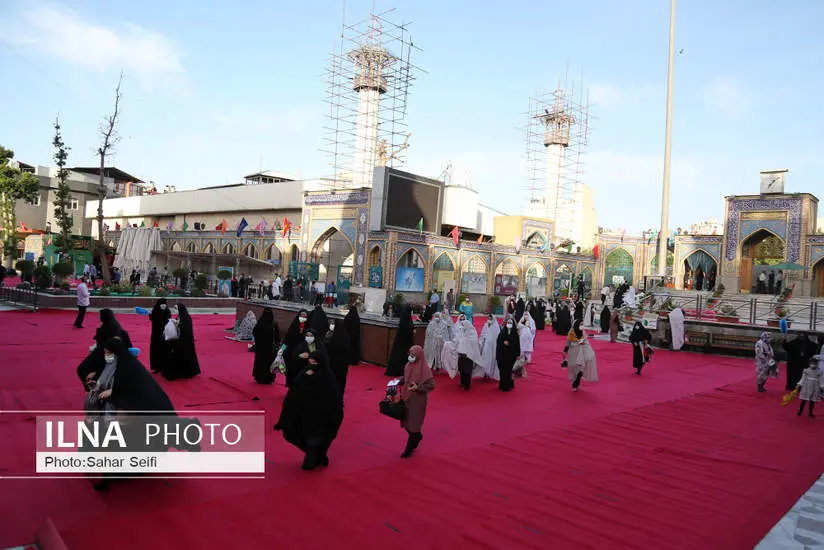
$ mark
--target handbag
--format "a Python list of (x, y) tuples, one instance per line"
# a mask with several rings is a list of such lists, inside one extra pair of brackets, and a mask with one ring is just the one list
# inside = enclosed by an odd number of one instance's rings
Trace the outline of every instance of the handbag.
[(396, 401), (386, 398), (379, 402), (379, 412), (384, 415), (399, 421), (404, 421), (406, 414), (406, 406), (404, 402), (400, 400)]

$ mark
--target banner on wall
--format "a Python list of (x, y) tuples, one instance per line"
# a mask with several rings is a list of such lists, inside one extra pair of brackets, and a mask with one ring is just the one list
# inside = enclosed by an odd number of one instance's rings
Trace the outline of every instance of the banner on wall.
[(221, 295), (231, 296), (231, 279), (234, 278), (234, 267), (224, 266), (218, 266), (218, 272), (223, 271), (229, 271), (233, 275), (227, 280), (218, 280), (218, 294)]
[(501, 296), (504, 295), (508, 296), (518, 293), (519, 276), (515, 275), (509, 275), (495, 274), (495, 295)]
[(396, 291), (403, 292), (424, 292), (424, 285), (425, 269), (421, 268), (404, 268), (398, 267), (396, 273)]
[(369, 268), (369, 281), (368, 286), (371, 288), (383, 288), (382, 273), (382, 266), (373, 266)]
[(484, 273), (476, 273), (466, 272), (462, 274), (461, 285), (461, 292), (464, 294), (487, 294), (487, 275)]

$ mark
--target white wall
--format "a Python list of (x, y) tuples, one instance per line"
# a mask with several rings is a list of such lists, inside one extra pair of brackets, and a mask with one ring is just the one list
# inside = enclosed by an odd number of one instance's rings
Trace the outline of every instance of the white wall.
[[(126, 218), (161, 217), (173, 215), (271, 210), (281, 210), (302, 209), (303, 182), (277, 182), (279, 183), (184, 191), (162, 194), (106, 199), (103, 206), (104, 218)], [(98, 201), (86, 202), (86, 218), (96, 218)]]

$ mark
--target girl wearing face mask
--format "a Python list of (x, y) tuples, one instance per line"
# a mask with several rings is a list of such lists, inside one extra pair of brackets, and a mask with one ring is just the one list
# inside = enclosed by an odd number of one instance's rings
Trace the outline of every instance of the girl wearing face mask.
[(443, 320), (440, 313), (435, 313), (432, 319), (427, 325), (424, 348), (424, 353), (426, 361), (435, 373), (441, 371), (441, 356), (445, 341), (448, 341), (448, 326)]
[(406, 413), (401, 425), (408, 433), (407, 445), (400, 458), (409, 458), (413, 453), (423, 438), (422, 431), (422, 426), (425, 418), (428, 399), (428, 394), (436, 387), (432, 371), (425, 358), (423, 349), (416, 345), (410, 349), (404, 371), (404, 375), (401, 381), (401, 396), (406, 408)]
[[(311, 470), (318, 466), (329, 466), (328, 451), (337, 434), (343, 419), (343, 407), (338, 382), (328, 367), (328, 358), (319, 348), (305, 356), (305, 368), (296, 376), (284, 399), (281, 414), (274, 429), (282, 432), (285, 440), (305, 453), (302, 469)], [(305, 335), (309, 338), (311, 332)]]
[(481, 366), (484, 372), (484, 378), (496, 380), (500, 380), (499, 369), (496, 358), (497, 341), (500, 333), (500, 326), (493, 315), (489, 315), (481, 333), (480, 341), (481, 355)]
[(521, 353), (520, 346), (520, 337), (514, 320), (511, 316), (507, 316), (504, 328), (498, 336), (496, 346), (496, 358), (500, 374), (499, 390), (504, 391), (510, 391), (515, 388), (512, 374), (513, 367)]
[(285, 377), (286, 387), (290, 386), (295, 376), (300, 372), (300, 368), (296, 365), (294, 357), (295, 351), (304, 341), (305, 334), (309, 330), (308, 319), (308, 310), (302, 309), (298, 313), (292, 322), (284, 338), (281, 348), (286, 368)]
[(525, 312), (521, 318), (519, 327), (518, 327), (521, 340), (520, 343), (520, 347), (523, 358), (527, 364), (531, 363), (532, 354), (534, 349), (534, 341), (536, 333), (535, 324), (529, 312)]

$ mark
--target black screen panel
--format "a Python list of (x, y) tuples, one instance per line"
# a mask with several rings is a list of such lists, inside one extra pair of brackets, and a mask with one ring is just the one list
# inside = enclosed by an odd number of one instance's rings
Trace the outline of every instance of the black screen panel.
[(420, 219), (424, 218), (423, 231), (433, 233), (439, 233), (438, 220), (438, 213), (441, 196), (441, 186), (419, 182), (390, 172), (388, 179), (386, 193), (386, 213), (385, 224), (388, 226), (416, 231)]

